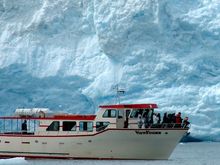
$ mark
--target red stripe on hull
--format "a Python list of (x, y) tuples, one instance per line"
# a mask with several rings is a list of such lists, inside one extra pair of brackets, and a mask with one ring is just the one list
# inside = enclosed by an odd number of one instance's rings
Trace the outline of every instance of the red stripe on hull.
[[(142, 159), (128, 158), (103, 158), (93, 157), (95, 158), (87, 157), (66, 157), (50, 156), (40, 156), (24, 155), (0, 155), (0, 156), (1, 159), (5, 159), (19, 157), (24, 157), (26, 159), (67, 159), (72, 160), (70, 159), (75, 160), (73, 159), (82, 160), (140, 160)], [(144, 158), (143, 160), (145, 160)]]

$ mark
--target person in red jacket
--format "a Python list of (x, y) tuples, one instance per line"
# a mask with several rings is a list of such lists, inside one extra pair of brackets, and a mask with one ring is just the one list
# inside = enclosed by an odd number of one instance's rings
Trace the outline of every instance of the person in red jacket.
[(178, 127), (181, 127), (182, 120), (181, 116), (181, 112), (178, 112), (176, 115), (176, 123)]

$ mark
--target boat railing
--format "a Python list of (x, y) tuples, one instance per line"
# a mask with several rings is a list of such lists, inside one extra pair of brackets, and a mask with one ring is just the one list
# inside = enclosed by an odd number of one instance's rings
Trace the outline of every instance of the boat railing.
[(137, 123), (129, 123), (128, 128), (132, 128), (147, 129), (152, 129), (150, 128), (154, 129), (158, 128), (163, 129), (185, 129), (190, 128), (190, 124), (186, 124), (182, 123), (183, 124), (175, 123), (159, 123), (155, 124), (149, 123), (140, 125)]
[(104, 125), (95, 129), (97, 130), (95, 131), (99, 131), (97, 132), (105, 130), (108, 126), (109, 125)]
[[(10, 119), (6, 118), (1, 118), (0, 121), (0, 133), (3, 134), (34, 134), (35, 131), (39, 124), (38, 121), (34, 120), (27, 119), (11, 118)], [(27, 122), (27, 130), (22, 130), (21, 126), (24, 121), (25, 119)]]
[(171, 129), (175, 129), (176, 128), (180, 129), (183, 128), (181, 129), (189, 128), (190, 128), (190, 127), (189, 123), (188, 125), (184, 124), (174, 123), (162, 123), (160, 124), (151, 124), (146, 128), (162, 128), (167, 129), (167, 128)]

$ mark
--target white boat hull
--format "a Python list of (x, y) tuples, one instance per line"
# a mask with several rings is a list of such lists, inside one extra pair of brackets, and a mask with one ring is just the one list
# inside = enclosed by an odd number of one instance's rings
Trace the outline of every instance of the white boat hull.
[(174, 149), (180, 140), (189, 129), (155, 129), (107, 129), (103, 131), (94, 134), (86, 135), (58, 135), (27, 135), (17, 134), (13, 135), (1, 134), (0, 137), (0, 157), (15, 157), (38, 158), (51, 158), (84, 159), (153, 159), (168, 159)]

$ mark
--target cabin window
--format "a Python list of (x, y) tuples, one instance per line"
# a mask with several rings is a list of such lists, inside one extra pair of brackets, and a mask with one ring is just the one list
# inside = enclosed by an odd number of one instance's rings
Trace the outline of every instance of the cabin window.
[(79, 125), (79, 130), (82, 131), (90, 131), (88, 132), (93, 131), (93, 122), (80, 122)]
[(108, 118), (115, 118), (116, 116), (116, 110), (112, 109), (109, 109), (105, 111), (103, 115), (103, 117)]
[(123, 118), (124, 114), (124, 111), (122, 110), (118, 110), (118, 118)]
[(74, 121), (64, 121), (63, 124), (63, 131), (76, 131), (76, 122)]
[(143, 110), (144, 109), (134, 109), (136, 110), (132, 110), (130, 117), (131, 118), (137, 118), (140, 113), (142, 116)]
[(105, 129), (109, 124), (109, 122), (96, 122), (96, 131), (100, 131)]
[(47, 131), (59, 131), (60, 124), (59, 121), (53, 121), (48, 127), (46, 130)]

